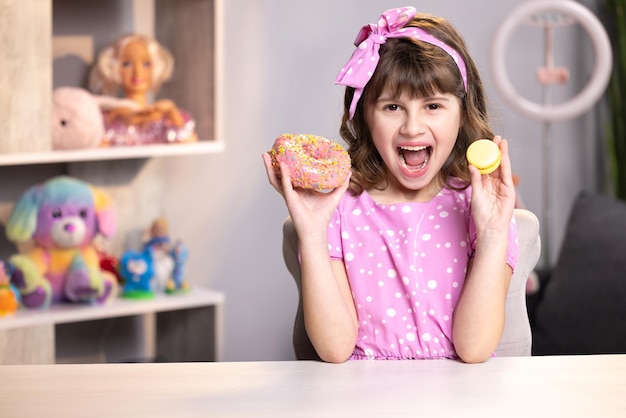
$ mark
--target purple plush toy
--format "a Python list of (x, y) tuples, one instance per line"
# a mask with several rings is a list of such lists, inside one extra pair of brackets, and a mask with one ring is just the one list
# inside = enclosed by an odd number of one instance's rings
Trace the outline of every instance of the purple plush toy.
[(101, 270), (99, 256), (93, 245), (94, 238), (99, 234), (110, 236), (115, 232), (116, 224), (115, 213), (109, 197), (103, 192), (80, 180), (67, 176), (57, 176), (42, 184), (31, 187), (17, 200), (6, 226), (7, 237), (16, 244), (32, 240), (35, 246), (28, 252), (11, 256), (9, 261), (13, 268), (11, 282), (20, 292), (23, 305), (30, 308), (46, 308), (51, 302), (62, 301), (104, 303), (116, 294), (117, 280), (111, 273)]

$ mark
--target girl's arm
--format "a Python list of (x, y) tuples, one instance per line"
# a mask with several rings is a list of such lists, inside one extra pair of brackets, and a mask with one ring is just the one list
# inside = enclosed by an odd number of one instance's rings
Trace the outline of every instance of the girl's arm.
[(277, 176), (271, 164), (271, 158), (266, 152), (263, 156), (269, 181), (272, 185), (284, 198), (299, 238), (299, 247), (302, 283), (302, 294), (305, 324), (308, 336), (321, 359), (330, 362), (343, 362), (352, 354), (356, 341), (358, 326), (356, 312), (343, 262), (339, 260), (331, 260), (328, 249), (327, 228), (331, 217), (341, 198), (347, 189), (349, 182), (348, 177), (342, 186), (328, 193), (322, 193), (310, 190), (292, 188), (288, 169), (281, 164), (281, 179)]
[[(305, 327), (310, 340), (321, 359), (328, 362), (339, 363), (346, 361), (353, 352), (356, 342), (358, 327), (356, 312), (343, 261), (339, 260), (331, 260), (328, 254), (328, 245), (324, 235), (324, 241), (320, 247), (315, 240), (308, 239), (302, 240), (300, 245), (302, 284), (302, 293)], [(323, 251), (318, 250), (323, 247)]]
[(500, 168), (490, 175), (481, 175), (475, 167), (470, 166), (472, 180), (472, 210), (476, 227), (477, 238), (475, 254), (469, 265), (465, 283), (453, 317), (453, 340), (456, 352), (464, 362), (473, 363), (486, 361), (493, 353), (499, 342), (504, 328), (505, 312), (505, 302), (512, 271), (506, 260), (508, 241), (508, 234), (513, 213), (515, 200), (515, 191), (513, 183), (507, 142), (496, 136), (493, 141), (501, 148), (502, 156)]

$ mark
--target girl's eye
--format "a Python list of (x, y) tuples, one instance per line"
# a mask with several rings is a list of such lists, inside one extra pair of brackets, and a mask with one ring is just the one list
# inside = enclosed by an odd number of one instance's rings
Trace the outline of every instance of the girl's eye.
[(151, 62), (149, 61), (145, 61), (143, 64), (144, 68), (150, 68), (151, 66)]
[(397, 111), (399, 108), (399, 106), (395, 104), (388, 104), (390, 105), (386, 105), (385, 108), (387, 110), (393, 111)]
[(61, 218), (62, 214), (61, 210), (58, 208), (54, 208), (52, 212), (52, 217), (56, 219)]
[(122, 67), (127, 68), (131, 66), (131, 63), (128, 61), (123, 61), (122, 63)]
[(428, 104), (427, 107), (430, 110), (436, 110), (440, 108), (441, 106), (439, 104), (431, 103), (432, 104)]

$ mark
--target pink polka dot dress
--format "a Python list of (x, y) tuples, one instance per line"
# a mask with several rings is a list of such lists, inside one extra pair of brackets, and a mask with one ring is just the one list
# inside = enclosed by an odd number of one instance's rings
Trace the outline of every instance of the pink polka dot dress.
[[(345, 193), (328, 227), (330, 257), (344, 260), (360, 326), (352, 359), (416, 359), (457, 358), (452, 341), (452, 315), (464, 283), (468, 261), (473, 254), (475, 241), (475, 231), (470, 207), (471, 187), (461, 191), (444, 189), (429, 202), (413, 202), (390, 205), (378, 205), (366, 191), (357, 196)], [(513, 269), (516, 265), (518, 253), (517, 228), (513, 219), (510, 230), (506, 261)]]

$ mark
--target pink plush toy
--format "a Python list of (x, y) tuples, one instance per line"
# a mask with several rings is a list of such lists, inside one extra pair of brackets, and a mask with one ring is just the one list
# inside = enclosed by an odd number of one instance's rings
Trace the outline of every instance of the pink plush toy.
[(52, 122), (52, 141), (53, 149), (62, 150), (89, 148), (99, 147), (105, 135), (104, 123), (97, 98), (85, 89), (74, 87), (59, 87), (53, 91)]
[(114, 234), (116, 226), (115, 212), (109, 197), (103, 192), (80, 180), (67, 176), (59, 176), (30, 188), (16, 201), (6, 225), (7, 238), (17, 244), (32, 240), (34, 247), (28, 252), (11, 256), (9, 262), (13, 268), (11, 282), (20, 292), (23, 305), (28, 308), (46, 308), (53, 302), (62, 301), (104, 303), (117, 294), (117, 282), (112, 273), (101, 270), (99, 256), (92, 242), (97, 235), (110, 236)]

